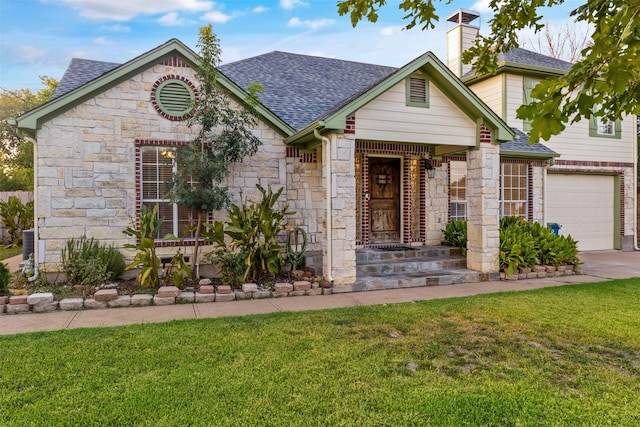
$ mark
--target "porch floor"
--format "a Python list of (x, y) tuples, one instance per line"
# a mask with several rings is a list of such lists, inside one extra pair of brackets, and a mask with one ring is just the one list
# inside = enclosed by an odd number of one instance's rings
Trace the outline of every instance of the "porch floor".
[(360, 291), (429, 286), (446, 285), (464, 283), (476, 283), (481, 281), (480, 273), (466, 268), (466, 258), (462, 256), (457, 248), (443, 246), (399, 247), (366, 248), (356, 250), (356, 264), (357, 276), (353, 291)]

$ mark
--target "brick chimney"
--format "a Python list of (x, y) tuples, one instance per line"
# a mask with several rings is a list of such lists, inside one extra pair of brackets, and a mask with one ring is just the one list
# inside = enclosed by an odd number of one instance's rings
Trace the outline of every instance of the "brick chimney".
[(455, 26), (447, 31), (447, 65), (450, 70), (459, 77), (470, 71), (472, 67), (471, 64), (462, 64), (462, 53), (471, 46), (472, 46), (479, 32), (479, 24), (472, 24), (473, 21), (480, 17), (480, 13), (464, 9), (460, 9), (448, 17), (446, 21), (455, 23)]

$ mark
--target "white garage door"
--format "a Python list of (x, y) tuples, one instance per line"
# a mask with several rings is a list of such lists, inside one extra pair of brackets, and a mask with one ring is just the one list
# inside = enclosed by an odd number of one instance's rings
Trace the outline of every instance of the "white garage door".
[(614, 249), (614, 178), (610, 176), (569, 174), (549, 174), (547, 178), (546, 203), (547, 223), (558, 223), (562, 225), (560, 233), (564, 235), (570, 234), (578, 243), (579, 251)]

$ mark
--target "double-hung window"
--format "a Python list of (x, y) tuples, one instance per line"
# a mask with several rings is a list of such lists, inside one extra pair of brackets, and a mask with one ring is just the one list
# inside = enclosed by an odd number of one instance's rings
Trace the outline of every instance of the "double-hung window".
[(515, 216), (527, 219), (528, 205), (528, 165), (520, 163), (501, 163), (500, 186), (500, 217), (511, 216)]
[(163, 219), (162, 228), (157, 238), (161, 239), (169, 233), (179, 237), (191, 237), (184, 234), (191, 224), (191, 212), (179, 204), (171, 202), (167, 195), (167, 182), (176, 171), (175, 158), (175, 149), (167, 146), (141, 146), (140, 151), (141, 162), (140, 185), (140, 203), (151, 210), (157, 203), (158, 207), (158, 216)]
[(466, 161), (449, 161), (449, 215), (451, 220), (466, 220), (467, 216), (466, 183), (467, 168)]

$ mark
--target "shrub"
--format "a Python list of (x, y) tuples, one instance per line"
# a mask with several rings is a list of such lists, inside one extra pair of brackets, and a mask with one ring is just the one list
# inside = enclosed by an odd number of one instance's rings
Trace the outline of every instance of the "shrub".
[[(227, 210), (229, 220), (225, 225), (218, 221), (213, 224), (204, 224), (207, 229), (202, 235), (214, 243), (214, 250), (210, 257), (222, 270), (226, 270), (230, 274), (235, 274), (237, 258), (226, 253), (238, 255), (242, 254), (244, 269), (240, 280), (264, 284), (276, 274), (280, 272), (284, 263), (282, 254), (284, 247), (277, 242), (276, 238), (279, 232), (283, 229), (285, 216), (291, 214), (287, 204), (278, 210), (274, 208), (276, 202), (282, 192), (283, 187), (274, 194), (270, 188), (266, 189), (259, 185), (255, 185), (262, 194), (262, 199), (258, 202), (239, 206), (234, 204)], [(222, 250), (223, 258), (219, 261), (217, 256)], [(225, 240), (225, 236), (230, 238), (229, 245)]]
[(6, 264), (0, 262), (0, 296), (9, 296), (9, 288), (8, 288), (11, 277), (11, 274)]
[(450, 246), (456, 247), (460, 249), (463, 256), (466, 256), (467, 248), (467, 222), (463, 220), (453, 220), (448, 224), (443, 231), (443, 238), (444, 236), (443, 244)]
[(7, 201), (0, 201), (0, 215), (4, 227), (10, 237), (12, 246), (19, 246), (22, 242), (22, 231), (32, 228), (34, 224), (34, 201), (29, 201), (24, 205), (19, 198), (15, 196), (11, 196)]
[(71, 285), (87, 285), (94, 286), (102, 284), (108, 281), (116, 280), (122, 273), (125, 267), (125, 263), (122, 255), (115, 247), (103, 245), (93, 239), (88, 239), (85, 235), (80, 238), (68, 240), (62, 252), (63, 271), (65, 275), (67, 283)]
[(156, 253), (155, 244), (155, 240), (160, 231), (163, 221), (158, 215), (158, 205), (156, 204), (151, 212), (143, 204), (139, 217), (139, 230), (134, 227), (129, 227), (123, 231), (124, 234), (136, 238), (136, 244), (125, 244), (124, 247), (136, 250), (136, 254), (132, 262), (124, 268), (127, 270), (134, 268), (140, 267), (141, 271), (136, 278), (136, 281), (144, 287), (155, 288), (159, 287), (159, 271), (161, 262)]

